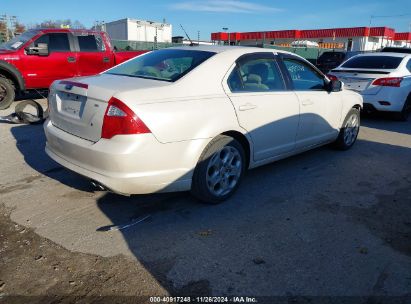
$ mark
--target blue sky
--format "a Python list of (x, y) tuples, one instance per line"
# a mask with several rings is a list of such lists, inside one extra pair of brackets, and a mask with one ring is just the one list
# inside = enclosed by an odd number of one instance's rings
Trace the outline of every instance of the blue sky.
[(202, 39), (210, 39), (210, 33), (220, 31), (224, 27), (228, 27), (230, 31), (246, 31), (296, 29), (308, 29), (340, 27), (368, 26), (372, 15), (377, 17), (372, 18), (372, 26), (389, 26), (395, 28), (397, 32), (408, 31), (411, 23), (411, 0), (355, 0), (321, 1), (317, 0), (305, 1), (284, 0), (278, 1), (258, 0), (260, 1), (236, 0), (153, 0), (149, 1), (143, 0), (72, 0), (68, 1), (46, 0), (27, 1), (7, 0), (0, 0), (0, 14), (16, 15), (20, 21), (25, 24), (39, 22), (46, 19), (67, 19), (78, 20), (89, 27), (97, 20), (111, 21), (127, 17), (132, 18), (160, 21), (164, 18), (174, 26), (173, 35), (183, 35), (178, 24), (182, 24), (193, 39), (197, 37), (198, 30)]

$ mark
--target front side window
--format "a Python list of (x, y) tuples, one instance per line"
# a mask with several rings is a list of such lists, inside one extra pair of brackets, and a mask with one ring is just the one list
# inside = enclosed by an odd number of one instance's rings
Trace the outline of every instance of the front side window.
[(101, 35), (96, 34), (92, 34), (90, 35), (78, 35), (77, 37), (79, 45), (80, 51), (81, 52), (100, 52), (105, 50), (105, 48)]
[(70, 52), (70, 46), (68, 38), (68, 35), (65, 33), (49, 33), (51, 34), (46, 34), (40, 37), (33, 43), (34, 47), (38, 47), (40, 43), (41, 44), (46, 44), (48, 45), (49, 53), (56, 52)]
[(284, 59), (284, 63), (289, 73), (295, 90), (299, 91), (322, 90), (324, 89), (324, 78), (320, 74), (307, 64), (299, 60), (295, 59)]
[(109, 74), (120, 75), (124, 76), (143, 78), (174, 82), (188, 73), (209, 58), (216, 54), (214, 52), (176, 49), (164, 49), (162, 50), (154, 51), (135, 58), (121, 65), (115, 67), (104, 73)]
[(285, 90), (284, 82), (276, 62), (274, 58), (258, 58), (258, 54), (257, 56), (251, 56), (237, 62), (237, 65), (230, 75), (228, 81), (229, 88), (233, 92), (239, 92), (243, 91), (248, 92), (281, 91)]

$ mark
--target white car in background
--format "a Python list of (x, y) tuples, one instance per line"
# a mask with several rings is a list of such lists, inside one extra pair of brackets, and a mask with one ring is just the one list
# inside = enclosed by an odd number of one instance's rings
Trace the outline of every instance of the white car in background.
[(246, 169), (255, 167), (332, 142), (341, 149), (348, 149), (354, 144), (359, 130), (362, 99), (358, 93), (342, 89), (341, 81), (331, 81), (303, 58), (286, 52), (245, 47), (202, 46), (173, 48), (151, 52), (135, 58), (96, 76), (54, 82), (50, 89), (49, 100), (50, 115), (44, 126), (47, 139), (46, 151), (49, 156), (62, 165), (92, 180), (101, 187), (120, 194), (136, 194), (190, 190), (198, 199), (211, 203), (218, 203), (228, 198), (237, 188)]
[(411, 54), (401, 53), (374, 53), (357, 55), (349, 59), (336, 68), (329, 72), (330, 77), (335, 77), (343, 82), (346, 88), (353, 90), (361, 94), (364, 100), (364, 110), (369, 111), (378, 110), (376, 111), (394, 112), (400, 120), (406, 120), (411, 112)]

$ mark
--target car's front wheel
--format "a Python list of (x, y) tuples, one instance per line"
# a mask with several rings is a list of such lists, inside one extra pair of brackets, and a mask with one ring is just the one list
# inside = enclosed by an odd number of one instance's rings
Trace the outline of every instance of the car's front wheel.
[(195, 197), (204, 202), (214, 204), (221, 203), (232, 195), (238, 187), (246, 168), (246, 161), (244, 149), (240, 143), (235, 139), (231, 137), (223, 135), (219, 135), (209, 143), (203, 152), (196, 167), (193, 175), (191, 192)]
[(352, 108), (348, 113), (345, 119), (336, 141), (335, 142), (335, 147), (341, 150), (346, 150), (352, 147), (356, 140), (359, 132), (360, 124), (360, 111), (356, 108)]

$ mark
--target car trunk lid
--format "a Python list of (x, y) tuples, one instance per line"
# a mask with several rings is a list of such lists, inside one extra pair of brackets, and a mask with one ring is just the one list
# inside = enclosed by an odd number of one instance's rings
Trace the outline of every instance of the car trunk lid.
[(98, 141), (101, 137), (102, 126), (105, 113), (108, 105), (108, 101), (118, 92), (124, 92), (141, 88), (146, 88), (162, 86), (169, 84), (160, 81), (114, 75), (105, 75), (103, 74), (98, 76), (58, 81), (53, 86), (49, 100), (50, 119), (54, 126), (81, 138), (94, 142)]
[[(382, 87), (376, 87), (370, 86), (375, 79), (383, 77), (389, 77), (389, 74), (393, 71), (389, 70), (380, 70), (358, 69), (334, 69), (329, 73), (335, 76), (344, 83), (345, 88), (361, 93), (367, 92), (370, 94), (376, 94)], [(368, 91), (371, 89), (373, 91)]]

